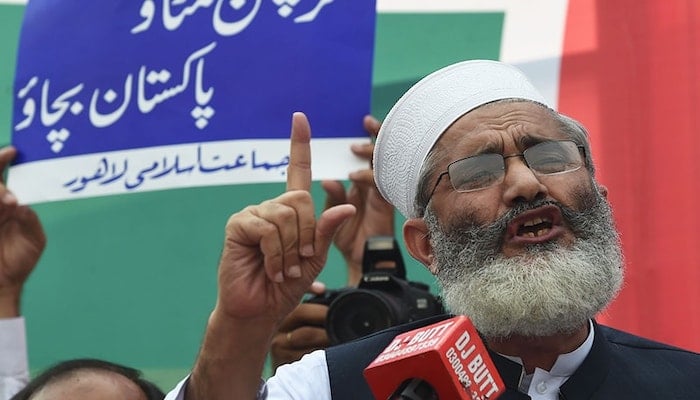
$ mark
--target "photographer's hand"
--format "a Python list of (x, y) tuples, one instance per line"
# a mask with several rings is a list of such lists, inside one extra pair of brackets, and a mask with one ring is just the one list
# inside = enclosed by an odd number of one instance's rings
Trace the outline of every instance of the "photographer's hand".
[(394, 236), (394, 208), (379, 193), (375, 185), (371, 163), (374, 146), (373, 142), (379, 132), (380, 122), (368, 114), (363, 121), (364, 127), (372, 139), (372, 143), (356, 144), (351, 147), (352, 152), (359, 157), (368, 160), (369, 168), (351, 173), (348, 177), (352, 183), (347, 193), (341, 181), (323, 181), (322, 186), (327, 193), (326, 208), (342, 204), (353, 204), (357, 210), (356, 214), (343, 225), (334, 238), (334, 243), (344, 257), (348, 271), (348, 286), (355, 286), (359, 283), (362, 273), (362, 261), (365, 242), (369, 237), (378, 235), (389, 236)]
[[(297, 361), (304, 355), (316, 350), (326, 348), (330, 343), (325, 327), (325, 322), (329, 306), (322, 304), (302, 303), (293, 310), (283, 322), (272, 340), (270, 355), (273, 371), (281, 365)], [(315, 295), (322, 295), (325, 291), (325, 285), (320, 282), (314, 282), (308, 292)]]
[[(46, 237), (38, 217), (34, 211), (28, 206), (20, 206), (17, 199), (5, 186), (4, 181), (0, 178), (0, 318), (9, 318), (19, 316), (19, 310), (21, 293), (26, 280), (36, 265), (46, 245)], [(16, 154), (15, 147), (10, 146), (0, 149), (0, 177)]]
[(209, 319), (202, 347), (186, 389), (187, 400), (255, 399), (263, 368), (272, 338), (284, 319), (299, 303), (303, 295), (325, 265), (328, 250), (333, 236), (341, 224), (355, 212), (351, 205), (342, 205), (325, 210), (316, 220), (310, 191), (311, 175), (310, 127), (303, 113), (295, 113), (292, 122), (290, 160), (287, 172), (287, 191), (282, 195), (254, 206), (250, 206), (230, 217), (225, 230), (225, 241), (219, 265), (217, 303)]

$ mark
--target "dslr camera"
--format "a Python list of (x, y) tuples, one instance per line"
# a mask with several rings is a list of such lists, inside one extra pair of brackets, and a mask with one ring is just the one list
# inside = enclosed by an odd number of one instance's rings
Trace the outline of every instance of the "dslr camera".
[(428, 284), (406, 280), (406, 271), (400, 250), (395, 239), (390, 236), (376, 236), (369, 238), (365, 244), (362, 266), (363, 273), (359, 286), (328, 290), (324, 294), (312, 296), (304, 301), (308, 303), (324, 304), (329, 306), (325, 327), (331, 344), (339, 344), (359, 338), (389, 327), (445, 313), (441, 298), (431, 295)]

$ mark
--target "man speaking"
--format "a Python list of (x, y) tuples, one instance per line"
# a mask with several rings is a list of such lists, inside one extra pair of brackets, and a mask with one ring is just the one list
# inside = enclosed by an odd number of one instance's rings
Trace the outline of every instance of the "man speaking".
[[(700, 399), (700, 355), (598, 325), (592, 318), (614, 299), (623, 282), (623, 261), (606, 191), (596, 180), (587, 133), (579, 123), (554, 111), (518, 69), (502, 63), (476, 60), (455, 64), (434, 72), (417, 83), (394, 106), (381, 127), (374, 155), (375, 179), (381, 194), (408, 218), (402, 230), (408, 251), (437, 277), (450, 312), (470, 317), (480, 334), (507, 389), (500, 399)], [(271, 339), (281, 321), (295, 307), (324, 264), (334, 232), (355, 211), (351, 205), (336, 206), (315, 217), (310, 191), (310, 127), (303, 113), (293, 116), (287, 191), (280, 196), (236, 213), (228, 220), (219, 270), (217, 303), (210, 316), (203, 343), (192, 374), (170, 393), (167, 399), (206, 400), (231, 399), (372, 399), (371, 391), (363, 377), (363, 370), (399, 334), (435, 320), (395, 328), (354, 342), (311, 353), (298, 362), (282, 367), (266, 383), (259, 380)]]

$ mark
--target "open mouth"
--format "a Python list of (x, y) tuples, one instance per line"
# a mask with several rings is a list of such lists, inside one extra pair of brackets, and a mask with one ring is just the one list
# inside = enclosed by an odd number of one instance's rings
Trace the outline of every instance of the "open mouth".
[(517, 236), (521, 236), (531, 238), (542, 236), (548, 233), (551, 229), (553, 225), (551, 221), (548, 218), (536, 217), (531, 220), (527, 221), (518, 227), (517, 232)]
[(524, 212), (512, 220), (509, 224), (507, 229), (506, 240), (508, 241), (525, 244), (546, 242), (554, 239), (562, 234), (564, 229), (562, 225), (562, 217), (560, 209), (556, 206), (552, 205), (548, 205), (536, 209)]

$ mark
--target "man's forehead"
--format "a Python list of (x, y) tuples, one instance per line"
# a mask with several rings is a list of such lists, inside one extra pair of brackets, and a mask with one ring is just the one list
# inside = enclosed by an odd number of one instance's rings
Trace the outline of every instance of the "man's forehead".
[(550, 110), (539, 104), (527, 101), (514, 100), (512, 101), (503, 101), (486, 104), (463, 115), (454, 122), (441, 136), (439, 140), (442, 144), (456, 140), (464, 141), (475, 140), (488, 140), (490, 136), (494, 136), (505, 132), (536, 137), (559, 137), (561, 133), (559, 127), (559, 123)]

